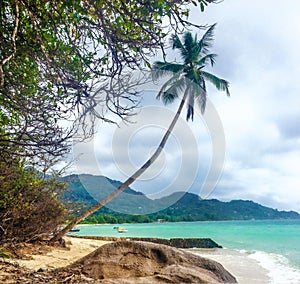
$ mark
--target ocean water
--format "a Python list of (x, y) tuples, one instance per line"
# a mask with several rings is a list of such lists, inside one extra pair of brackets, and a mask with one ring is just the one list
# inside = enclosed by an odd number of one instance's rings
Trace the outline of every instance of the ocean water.
[[(260, 279), (264, 279), (265, 283), (300, 283), (300, 220), (264, 220), (262, 221), (254, 220), (252, 221), (227, 221), (205, 222), (152, 223), (144, 224), (96, 225), (80, 225), (80, 232), (71, 234), (85, 236), (142, 237), (173, 238), (210, 238), (222, 246), (223, 249), (210, 252), (196, 249), (192, 250), (192, 252), (202, 255), (210, 256), (214, 259), (222, 261), (227, 259), (228, 266), (228, 270), (233, 269), (231, 262), (238, 260), (240, 267), (235, 269), (239, 271), (244, 269), (249, 275), (253, 274), (253, 278), (249, 278), (244, 281), (260, 283)], [(266, 274), (267, 278), (260, 277), (255, 281), (255, 276), (259, 274), (253, 263), (257, 264), (264, 269), (260, 272)], [(126, 228), (128, 232), (121, 234), (112, 228), (115, 226), (121, 226)]]

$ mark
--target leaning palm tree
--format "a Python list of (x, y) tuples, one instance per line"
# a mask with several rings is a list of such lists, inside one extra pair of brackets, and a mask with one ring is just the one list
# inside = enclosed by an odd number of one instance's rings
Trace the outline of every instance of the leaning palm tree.
[(197, 34), (194, 38), (190, 32), (186, 32), (183, 37), (183, 41), (175, 34), (171, 39), (172, 48), (179, 50), (183, 60), (182, 64), (163, 62), (155, 62), (152, 69), (153, 79), (156, 80), (168, 74), (170, 77), (162, 87), (157, 96), (166, 104), (171, 103), (182, 94), (183, 95), (177, 111), (169, 127), (156, 150), (150, 158), (130, 177), (112, 193), (73, 221), (51, 239), (52, 242), (59, 239), (83, 219), (95, 212), (121, 193), (150, 167), (158, 157), (162, 151), (180, 115), (185, 104), (187, 104), (187, 120), (193, 119), (194, 113), (194, 102), (198, 100), (202, 113), (205, 111), (207, 93), (206, 88), (206, 81), (211, 82), (218, 90), (225, 91), (229, 96), (229, 83), (225, 80), (218, 77), (208, 72), (204, 71), (204, 67), (209, 63), (213, 66), (215, 62), (216, 54), (209, 53), (209, 50), (212, 45), (215, 24), (208, 29), (200, 40), (197, 40)]

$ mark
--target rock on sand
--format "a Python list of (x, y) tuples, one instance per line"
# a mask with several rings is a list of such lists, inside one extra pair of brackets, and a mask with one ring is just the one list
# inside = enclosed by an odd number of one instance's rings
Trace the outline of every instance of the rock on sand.
[(145, 242), (120, 241), (107, 244), (99, 248), (65, 268), (57, 269), (57, 273), (67, 273), (71, 271), (76, 271), (80, 274), (90, 279), (94, 279), (98, 282), (111, 283), (161, 283), (165, 282), (172, 283), (236, 283), (236, 279), (219, 263), (170, 246)]

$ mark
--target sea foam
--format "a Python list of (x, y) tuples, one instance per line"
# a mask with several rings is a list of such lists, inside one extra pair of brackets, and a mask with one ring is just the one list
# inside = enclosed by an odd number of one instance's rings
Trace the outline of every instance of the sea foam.
[(242, 252), (237, 250), (225, 249), (190, 249), (190, 251), (203, 257), (206, 257), (214, 260), (220, 263), (232, 274), (236, 277), (238, 283), (243, 284), (270, 284), (270, 277), (267, 275), (269, 271), (264, 268), (260, 265), (256, 259), (250, 258), (246, 252)]
[[(272, 284), (285, 284), (300, 283), (300, 270), (297, 268), (292, 266), (288, 259), (282, 255), (260, 251), (254, 251), (249, 253), (247, 253), (249, 258), (255, 259), (262, 267), (269, 271), (268, 275), (270, 278)], [(241, 252), (245, 252), (243, 249)]]

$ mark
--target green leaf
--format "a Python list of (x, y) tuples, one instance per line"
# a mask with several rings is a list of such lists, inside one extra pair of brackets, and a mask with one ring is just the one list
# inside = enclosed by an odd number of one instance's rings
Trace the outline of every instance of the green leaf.
[(10, 259), (11, 258), (11, 254), (8, 252), (0, 251), (0, 258)]
[(202, 1), (200, 4), (201, 12), (204, 12), (205, 7)]

